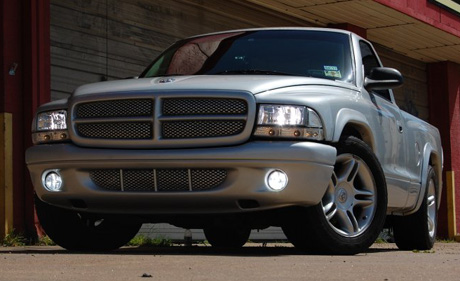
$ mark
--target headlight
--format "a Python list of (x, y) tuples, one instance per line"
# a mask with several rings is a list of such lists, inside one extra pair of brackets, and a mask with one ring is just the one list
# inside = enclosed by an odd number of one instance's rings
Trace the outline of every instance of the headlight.
[(66, 122), (67, 112), (64, 110), (58, 110), (60, 111), (55, 111), (45, 112), (38, 114), (37, 119), (37, 131), (63, 130), (67, 129)]
[(307, 139), (322, 140), (323, 138), (323, 128), (321, 120), (318, 114), (313, 110), (305, 106), (283, 105), (260, 105), (256, 130), (254, 136), (265, 137), (301, 138)]
[(67, 116), (67, 110), (58, 110), (56, 111), (52, 111), (39, 113), (36, 118), (36, 131), (32, 135), (32, 140), (34, 144), (46, 143), (55, 142), (60, 142), (65, 141), (69, 139), (66, 122)]

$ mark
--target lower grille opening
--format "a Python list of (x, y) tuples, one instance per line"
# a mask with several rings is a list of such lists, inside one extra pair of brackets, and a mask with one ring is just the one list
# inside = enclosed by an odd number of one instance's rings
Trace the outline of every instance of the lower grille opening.
[(250, 209), (259, 208), (260, 206), (260, 204), (255, 200), (249, 200), (245, 199), (247, 200), (238, 200), (238, 205), (243, 209)]
[(131, 192), (191, 192), (212, 190), (217, 188), (223, 184), (227, 176), (227, 170), (223, 169), (100, 169), (89, 171), (90, 178), (96, 186), (104, 190), (110, 191)]
[(81, 209), (87, 209), (88, 206), (87, 205), (85, 201), (81, 199), (70, 199), (70, 202), (74, 208)]

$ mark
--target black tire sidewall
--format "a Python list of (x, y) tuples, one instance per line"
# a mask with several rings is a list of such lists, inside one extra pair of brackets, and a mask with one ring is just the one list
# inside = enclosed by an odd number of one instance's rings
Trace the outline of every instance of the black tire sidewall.
[(331, 246), (335, 248), (342, 248), (347, 251), (356, 252), (360, 252), (368, 248), (375, 241), (382, 229), (386, 218), (387, 202), (387, 189), (383, 171), (378, 160), (370, 148), (362, 141), (354, 137), (348, 137), (336, 146), (337, 150), (337, 156), (348, 153), (355, 155), (362, 159), (369, 168), (372, 173), (374, 182), (376, 186), (377, 194), (376, 207), (373, 220), (366, 230), (358, 236), (352, 237), (345, 237), (339, 234), (331, 228), (323, 212), (321, 204), (314, 207), (317, 214), (318, 219), (323, 227), (322, 230), (324, 237), (332, 241)]
[(383, 171), (378, 160), (370, 148), (361, 140), (352, 136), (350, 136), (342, 139), (336, 146), (338, 156), (347, 153), (355, 155), (363, 160), (369, 168), (373, 176), (377, 191), (376, 209), (371, 223), (363, 233), (353, 237), (345, 237), (336, 232), (331, 226), (327, 220), (323, 211), (321, 201), (318, 205), (301, 210), (301, 215), (296, 218), (291, 218), (287, 224), (283, 226), (283, 230), (288, 238), (296, 247), (309, 252), (321, 254), (342, 254), (347, 255), (360, 253), (368, 249), (374, 242), (383, 228), (386, 216), (387, 204), (387, 191), (386, 182)]
[(436, 225), (437, 227), (438, 207), (438, 196), (439, 184), (435, 172), (430, 165), (427, 172), (427, 180), (425, 184), (425, 191), (422, 200), (423, 200), (418, 210), (413, 214), (405, 216), (399, 216), (394, 218), (393, 226), (394, 230), (395, 241), (398, 247), (403, 250), (428, 250), (432, 248), (435, 242), (437, 229), (435, 228), (434, 237), (429, 236), (428, 225), (427, 202), (430, 180), (433, 180), (435, 185), (435, 202), (436, 206), (435, 215)]
[(141, 226), (141, 223), (118, 223), (114, 221), (104, 221), (107, 227), (102, 227), (102, 229), (93, 229), (86, 227), (82, 221), (78, 212), (65, 209), (50, 205), (42, 201), (35, 195), (35, 204), (38, 218), (46, 234), (57, 244), (62, 247), (72, 251), (105, 251), (117, 249), (131, 240), (137, 233)]

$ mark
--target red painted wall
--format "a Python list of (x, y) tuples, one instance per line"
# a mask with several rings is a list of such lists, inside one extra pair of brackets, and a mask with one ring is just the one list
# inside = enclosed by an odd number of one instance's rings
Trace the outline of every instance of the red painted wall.
[(447, 10), (429, 2), (426, 0), (373, 0), (384, 5), (392, 8), (410, 16), (447, 32), (455, 35), (460, 37), (460, 16), (457, 15)]
[[(31, 237), (35, 232), (34, 222), (33, 189), (24, 160), (26, 147), (31, 146), (30, 130), (34, 112), (39, 104), (50, 100), (50, 34), (49, 30), (50, 10), (50, 0), (0, 0), (1, 52), (0, 64), (2, 68), (0, 82), (0, 112), (12, 113), (13, 119), (13, 181), (14, 187), (13, 200), (14, 229)], [(19, 64), (15, 75), (9, 75), (9, 69), (15, 63)]]
[[(456, 199), (456, 205), (457, 229), (460, 229), (460, 140), (460, 65), (450, 62), (440, 62), (429, 64), (427, 69), (428, 73), (428, 86), (430, 110), (430, 122), (438, 128), (441, 134), (442, 142), (444, 153), (444, 171), (455, 171)], [(439, 217), (440, 226), (439, 230), (439, 234), (443, 236), (447, 236), (447, 221), (446, 196), (446, 192), (443, 192)]]

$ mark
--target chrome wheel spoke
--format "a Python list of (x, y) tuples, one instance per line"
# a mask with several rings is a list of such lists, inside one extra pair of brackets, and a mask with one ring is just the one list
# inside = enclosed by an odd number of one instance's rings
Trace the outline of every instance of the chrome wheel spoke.
[(352, 154), (342, 154), (337, 157), (335, 168), (327, 190), (322, 200), (322, 208), (325, 218), (334, 231), (340, 235), (346, 237), (354, 237), (359, 235), (371, 225), (376, 210), (377, 196), (377, 191), (372, 172), (365, 162), (359, 156)]
[(342, 181), (353, 182), (358, 173), (360, 163), (357, 161), (352, 157), (351, 156), (349, 160), (344, 163), (345, 164), (338, 177), (340, 181)]
[(337, 206), (336, 208), (335, 204), (331, 203), (331, 205), (329, 209), (329, 211), (325, 212), (326, 218), (329, 221), (336, 215), (337, 211)]
[(349, 212), (339, 209), (337, 211), (337, 217), (338, 221), (341, 226), (341, 230), (345, 232), (345, 233), (349, 235), (355, 232), (357, 228), (357, 224), (356, 220), (353, 215), (351, 217), (349, 213)]
[(435, 184), (433, 180), (430, 180), (428, 187), (428, 192), (426, 201), (427, 207), (427, 222), (428, 232), (431, 238), (435, 236), (436, 224), (436, 195)]
[(326, 204), (323, 204), (323, 212), (327, 215), (332, 210), (334, 206), (334, 202), (330, 202)]
[(354, 201), (353, 205), (356, 206), (364, 206), (362, 207), (373, 205), (374, 203), (374, 199), (375, 195), (373, 192), (366, 190), (359, 190), (355, 189)]
[(428, 229), (430, 233), (434, 230), (435, 226), (435, 224), (432, 218), (428, 216)]
[(353, 226), (354, 231), (355, 233), (359, 231), (359, 225), (357, 220), (353, 212), (352, 211), (348, 211), (347, 214)]
[(435, 195), (432, 195), (428, 197), (427, 200), (427, 206), (430, 207), (434, 205), (435, 203)]

